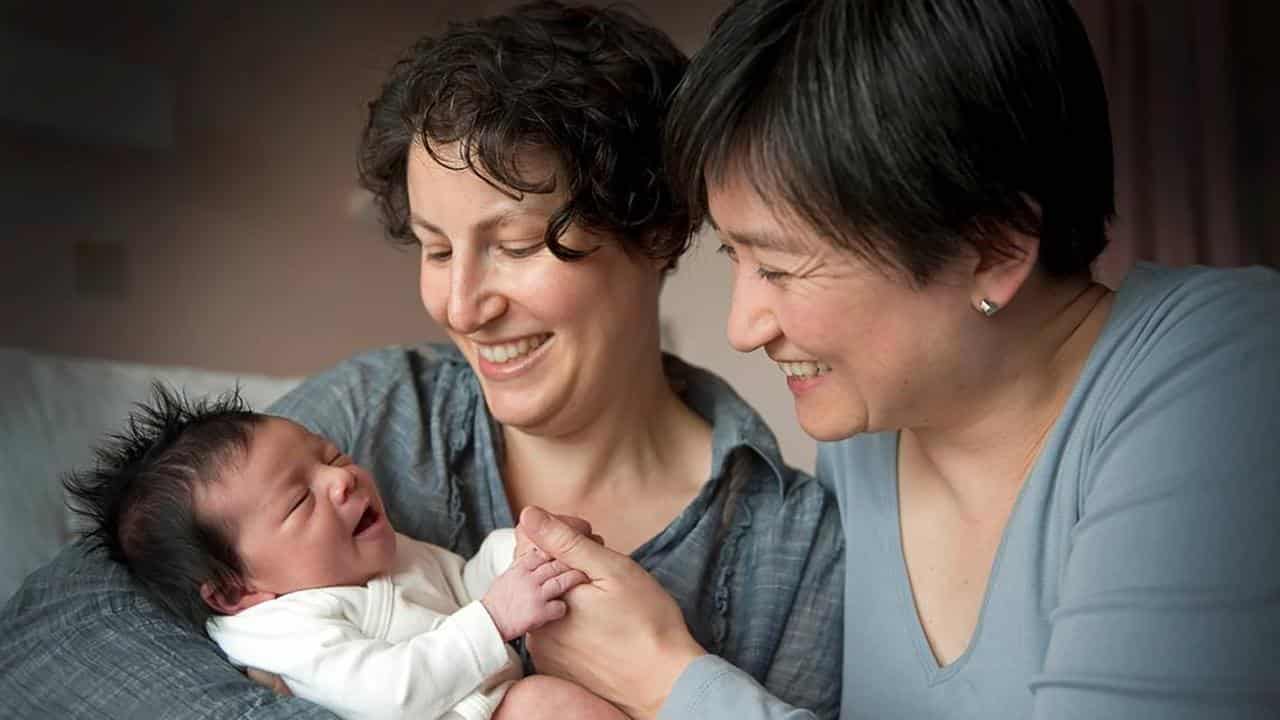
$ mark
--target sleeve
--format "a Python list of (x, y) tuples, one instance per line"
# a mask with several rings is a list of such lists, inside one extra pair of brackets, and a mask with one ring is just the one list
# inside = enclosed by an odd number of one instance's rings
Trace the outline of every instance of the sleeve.
[(1276, 323), (1280, 294), (1272, 273), (1256, 287), (1165, 298), (1166, 311), (1145, 326), (1146, 342), (1134, 352), (1095, 437), (1095, 447), (1061, 581), (1058, 605), (1050, 616), (1051, 636), (1041, 673), (1033, 679), (1034, 718), (1150, 719), (1280, 717), (1280, 434), (1280, 332)]
[(337, 612), (321, 617), (306, 615), (297, 603), (282, 603), (267, 612), (240, 615), (210, 632), (234, 662), (279, 674), (296, 696), (318, 703), (346, 719), (437, 718), (474, 692), (511, 663), (509, 653), (485, 609), (478, 602), (467, 605), (427, 631), (397, 644), (365, 637), (357, 625)]
[(279, 696), (245, 678), (207, 638), (176, 622), (153, 604), (131, 583), (125, 570), (98, 552), (86, 553), (76, 545), (69, 546), (50, 564), (32, 574), (0, 615), (0, 717), (55, 718), (66, 720), (128, 720), (163, 717), (178, 720), (334, 720), (334, 714), (301, 698)]
[(772, 695), (746, 673), (719, 657), (708, 655), (694, 661), (678, 678), (659, 715), (659, 720), (810, 720), (816, 720), (817, 716), (811, 712), (792, 707)]
[(466, 563), (463, 572), (464, 585), (467, 595), (466, 602), (475, 601), (482, 598), (497, 577), (511, 567), (514, 557), (516, 543), (514, 530), (506, 528), (497, 530), (488, 535), (476, 555)]

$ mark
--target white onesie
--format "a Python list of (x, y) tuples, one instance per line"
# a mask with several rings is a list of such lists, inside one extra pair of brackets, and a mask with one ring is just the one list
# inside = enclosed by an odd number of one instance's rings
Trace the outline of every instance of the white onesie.
[(514, 532), (508, 529), (493, 532), (470, 562), (444, 549), (397, 534), (393, 570), (361, 586), (338, 586), (292, 592), (229, 616), (217, 616), (208, 622), (208, 632), (235, 665), (277, 673), (296, 696), (308, 699), (347, 719), (390, 718), (489, 720), (510, 684), (521, 677), (520, 657), (505, 643), (480, 600), (494, 579), (511, 565), (515, 545)]

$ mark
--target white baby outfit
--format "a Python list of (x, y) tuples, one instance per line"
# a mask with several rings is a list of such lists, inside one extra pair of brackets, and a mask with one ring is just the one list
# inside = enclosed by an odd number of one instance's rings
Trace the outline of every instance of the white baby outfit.
[(520, 657), (504, 641), (480, 600), (494, 579), (511, 565), (515, 543), (511, 529), (491, 533), (470, 562), (444, 549), (397, 534), (393, 571), (362, 586), (339, 586), (292, 592), (229, 616), (217, 616), (208, 623), (209, 634), (235, 664), (279, 674), (296, 696), (311, 700), (348, 719), (412, 717), (418, 719), (489, 720), (510, 684), (521, 677)]

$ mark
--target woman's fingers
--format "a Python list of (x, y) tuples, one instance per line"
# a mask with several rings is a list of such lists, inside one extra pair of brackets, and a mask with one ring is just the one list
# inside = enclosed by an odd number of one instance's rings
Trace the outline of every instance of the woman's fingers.
[(593, 528), (590, 522), (580, 517), (569, 515), (562, 515), (556, 514), (555, 517), (559, 519), (580, 534), (584, 535), (591, 536)]
[(536, 583), (541, 584), (554, 577), (569, 570), (569, 567), (560, 561), (547, 558), (544, 562), (533, 569), (530, 574), (532, 578)]
[(552, 559), (540, 549), (535, 546), (523, 555), (519, 555), (513, 563), (513, 567), (518, 568), (526, 572), (532, 573)]
[(548, 555), (562, 561), (569, 566), (583, 570), (590, 577), (609, 576), (608, 570), (617, 563), (618, 554), (606, 548), (574, 529), (571, 525), (535, 506), (528, 506), (521, 513), (519, 527), (535, 545)]
[(548, 602), (544, 608), (544, 620), (543, 624), (564, 618), (568, 610), (566, 602), (558, 599)]
[(542, 583), (541, 588), (544, 599), (549, 600), (560, 597), (574, 587), (588, 583), (589, 579), (586, 574), (579, 570), (573, 569), (567, 569)]

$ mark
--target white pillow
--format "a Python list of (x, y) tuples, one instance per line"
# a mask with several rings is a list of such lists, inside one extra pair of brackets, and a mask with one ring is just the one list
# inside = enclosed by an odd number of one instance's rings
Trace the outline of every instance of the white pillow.
[(184, 390), (191, 397), (226, 392), (239, 382), (242, 395), (255, 410), (261, 410), (299, 381), (295, 378), (280, 378), (40, 354), (20, 349), (0, 348), (0, 375), (4, 385), (0, 397), (0, 549), (0, 604), (6, 602), (28, 573), (51, 559), (72, 534), (60, 478), (68, 471), (92, 467), (94, 449), (106, 433), (121, 429), (134, 404), (149, 399), (151, 382), (157, 379)]

